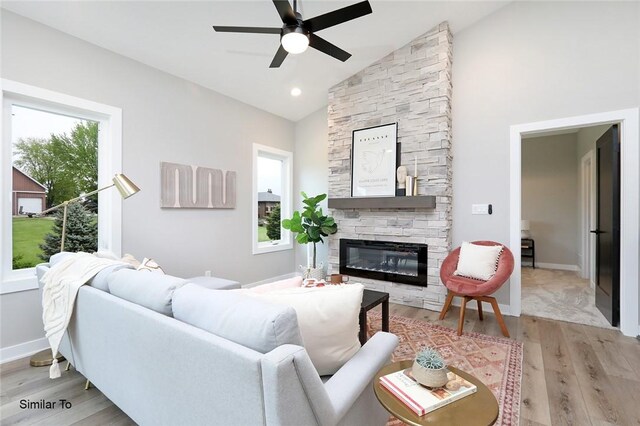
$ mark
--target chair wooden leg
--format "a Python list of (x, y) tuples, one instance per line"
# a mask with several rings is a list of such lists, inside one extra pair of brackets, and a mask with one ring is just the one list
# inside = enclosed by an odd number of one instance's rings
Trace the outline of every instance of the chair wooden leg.
[(509, 333), (500, 310), (496, 299), (492, 297), (488, 297), (489, 300), (492, 306), (497, 320), (499, 324), (503, 334), (506, 337), (510, 337)]
[(445, 303), (439, 317), (439, 320), (443, 320), (445, 318), (446, 314), (450, 308), (454, 294), (455, 293), (449, 292), (448, 291), (447, 297), (445, 301)]
[(461, 335), (463, 330), (465, 314), (466, 306), (466, 304), (469, 299), (466, 295), (462, 298), (462, 302), (460, 310), (460, 315), (457, 333), (459, 335)]
[(481, 321), (483, 321), (482, 301), (478, 299), (477, 300), (478, 314), (480, 322)]

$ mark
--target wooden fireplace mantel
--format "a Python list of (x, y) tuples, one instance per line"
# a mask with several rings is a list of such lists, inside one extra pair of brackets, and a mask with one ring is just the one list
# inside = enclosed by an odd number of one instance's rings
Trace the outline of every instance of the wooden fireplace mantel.
[(391, 208), (402, 209), (433, 209), (436, 205), (436, 197), (432, 195), (424, 196), (407, 196), (385, 197), (360, 197), (338, 198), (328, 198), (328, 207), (335, 209), (359, 209), (374, 208), (387, 209)]

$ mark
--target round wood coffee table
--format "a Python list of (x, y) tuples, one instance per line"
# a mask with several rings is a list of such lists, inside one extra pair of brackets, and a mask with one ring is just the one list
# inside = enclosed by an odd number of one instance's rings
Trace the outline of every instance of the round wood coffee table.
[(448, 367), (449, 370), (477, 386), (477, 392), (422, 416), (416, 414), (381, 385), (378, 379), (382, 376), (411, 367), (414, 362), (408, 360), (393, 363), (384, 367), (377, 372), (374, 381), (374, 391), (377, 398), (387, 411), (400, 420), (410, 425), (463, 425), (467, 426), (478, 425), (486, 426), (494, 424), (498, 418), (499, 410), (498, 402), (492, 392), (481, 382), (476, 378), (465, 372), (459, 370), (454, 367)]

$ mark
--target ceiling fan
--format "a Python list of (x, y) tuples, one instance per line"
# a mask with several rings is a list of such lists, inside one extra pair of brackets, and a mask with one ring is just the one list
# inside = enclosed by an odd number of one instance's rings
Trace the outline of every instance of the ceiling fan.
[(213, 26), (215, 31), (220, 32), (275, 34), (280, 34), (280, 46), (270, 64), (270, 68), (279, 68), (289, 53), (296, 54), (304, 52), (310, 46), (343, 62), (350, 58), (352, 55), (315, 34), (316, 32), (363, 16), (373, 12), (368, 0), (366, 0), (304, 21), (302, 15), (298, 12), (297, 1), (293, 0), (293, 9), (288, 0), (272, 0), (283, 23), (282, 28), (261, 27)]

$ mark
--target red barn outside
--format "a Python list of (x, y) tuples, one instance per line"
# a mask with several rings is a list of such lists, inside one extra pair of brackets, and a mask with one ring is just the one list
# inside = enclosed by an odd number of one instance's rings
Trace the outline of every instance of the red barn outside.
[(12, 180), (13, 184), (12, 199), (12, 213), (14, 216), (19, 215), (25, 215), (29, 213), (39, 213), (45, 210), (46, 202), (46, 188), (40, 183), (15, 167), (13, 167), (13, 171)]

